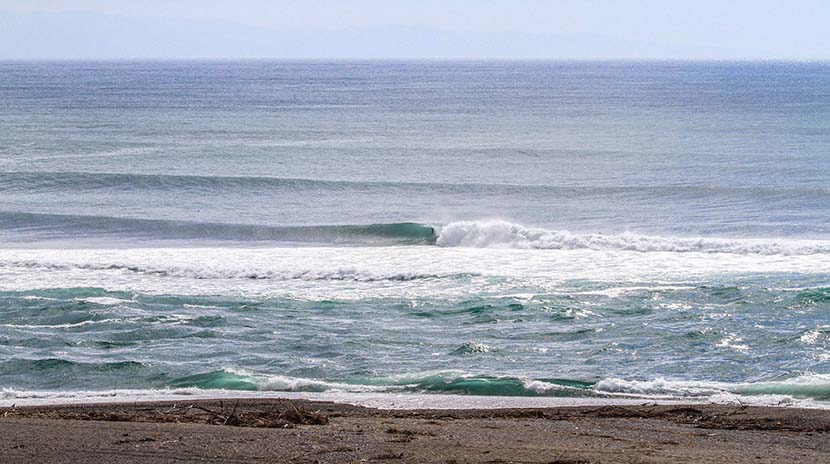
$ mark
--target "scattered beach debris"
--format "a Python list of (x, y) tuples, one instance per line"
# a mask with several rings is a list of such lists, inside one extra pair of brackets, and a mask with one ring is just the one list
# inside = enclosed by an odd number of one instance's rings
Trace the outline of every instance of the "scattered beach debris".
[(327, 415), (317, 410), (311, 411), (290, 401), (282, 401), (260, 408), (240, 408), (239, 400), (230, 405), (220, 400), (217, 406), (194, 403), (183, 406), (176, 404), (169, 406), (120, 408), (116, 411), (109, 412), (79, 408), (37, 409), (32, 410), (12, 409), (4, 412), (3, 417), (13, 417), (20, 416), (72, 420), (143, 422), (201, 423), (215, 425), (266, 428), (292, 428), (298, 425), (326, 425), (329, 420)]

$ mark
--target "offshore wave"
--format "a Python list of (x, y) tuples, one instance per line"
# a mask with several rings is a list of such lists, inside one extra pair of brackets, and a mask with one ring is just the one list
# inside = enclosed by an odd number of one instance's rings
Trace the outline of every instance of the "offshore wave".
[(353, 225), (291, 226), (284, 227), (259, 225), (216, 223), (152, 219), (123, 218), (119, 217), (30, 213), (18, 212), (0, 212), (0, 228), (15, 232), (17, 236), (33, 239), (41, 238), (114, 237), (134, 237), (155, 240), (185, 240), (189, 239), (239, 241), (268, 241), (337, 244), (433, 244), (436, 239), (435, 229), (430, 226), (414, 223), (401, 223)]
[(31, 241), (53, 238), (120, 238), (154, 240), (194, 240), (244, 242), (290, 242), (315, 244), (396, 245), (435, 245), (446, 247), (502, 248), (553, 250), (607, 250), (611, 251), (727, 253), (749, 255), (803, 255), (830, 254), (830, 241), (824, 240), (688, 237), (654, 236), (628, 232), (619, 234), (583, 233), (529, 227), (501, 220), (461, 221), (439, 226), (410, 222), (356, 225), (279, 226), (202, 222), (98, 216), (4, 212), (0, 211), (0, 230), (8, 231), (5, 235), (13, 241)]
[(566, 194), (570, 193), (613, 194), (644, 192), (663, 195), (672, 194), (717, 195), (742, 193), (756, 195), (790, 195), (824, 197), (830, 195), (830, 188), (789, 188), (758, 186), (730, 187), (699, 185), (591, 186), (561, 186), (557, 185), (468, 182), (453, 183), (447, 182), (371, 181), (341, 180), (260, 176), (215, 176), (59, 171), (0, 171), (0, 190), (25, 192), (46, 191), (84, 191), (97, 190), (144, 191), (148, 190), (169, 191), (234, 191), (300, 189), (330, 190), (379, 189), (385, 191), (396, 188), (415, 189), (426, 189), (445, 193), (470, 190), (506, 194), (522, 191), (536, 191)]
[(566, 231), (527, 227), (505, 221), (491, 220), (487, 221), (468, 221), (451, 223), (441, 228), (436, 241), (437, 245), (447, 247), (464, 247), (573, 250), (577, 249), (610, 250), (648, 252), (693, 252), (771, 255), (805, 255), (830, 253), (830, 241), (759, 239), (693, 238), (649, 236), (630, 232), (619, 234), (603, 234), (599, 233), (581, 234)]
[(356, 188), (379, 187), (385, 188), (398, 186), (405, 187), (438, 187), (446, 184), (398, 182), (367, 182), (255, 176), (211, 176), (151, 174), (106, 173), (60, 171), (62, 172), (0, 172), (0, 190), (28, 192), (42, 190), (51, 191), (120, 190), (124, 191), (143, 190), (178, 191), (183, 190), (210, 191), (264, 189), (306, 189), (310, 188), (339, 190)]

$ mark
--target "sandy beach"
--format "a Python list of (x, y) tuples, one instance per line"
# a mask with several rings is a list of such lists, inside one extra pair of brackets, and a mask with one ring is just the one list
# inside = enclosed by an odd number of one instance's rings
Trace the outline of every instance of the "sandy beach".
[(745, 407), (728, 405), (655, 405), (476, 410), (380, 410), (335, 403), (271, 399), (244, 399), (115, 404), (16, 407), (0, 409), (0, 462), (102, 463), (307, 462), (482, 463), (486, 462), (559, 463), (678, 462), (703, 463), (830, 462), (830, 411), (788, 408)]

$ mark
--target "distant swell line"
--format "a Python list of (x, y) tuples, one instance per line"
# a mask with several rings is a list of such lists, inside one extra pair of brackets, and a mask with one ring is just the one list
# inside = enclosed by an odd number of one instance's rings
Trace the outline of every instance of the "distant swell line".
[(386, 191), (390, 189), (420, 189), (443, 193), (468, 192), (472, 189), (495, 194), (508, 194), (521, 191), (604, 194), (608, 195), (637, 192), (646, 192), (668, 194), (676, 192), (723, 194), (727, 193), (829, 196), (829, 188), (787, 188), (758, 186), (730, 187), (699, 185), (591, 186), (571, 186), (476, 182), (429, 182), (340, 180), (260, 176), (215, 176), (164, 174), (147, 174), (64, 171), (2, 171), (0, 175), (0, 191), (14, 191), (28, 193), (39, 191), (75, 191), (108, 190), (136, 191), (147, 190), (170, 191), (196, 191), (205, 190), (216, 191), (305, 189), (324, 190), (357, 190), (376, 189)]
[(94, 190), (99, 189), (150, 190), (225, 189), (236, 189), (269, 188), (269, 189), (315, 187), (342, 188), (376, 186), (386, 187), (397, 185), (418, 185), (433, 186), (437, 184), (381, 182), (367, 182), (257, 176), (211, 176), (156, 174), (103, 173), (87, 172), (57, 171), (55, 172), (0, 172), (0, 189), (25, 191), (42, 190)]

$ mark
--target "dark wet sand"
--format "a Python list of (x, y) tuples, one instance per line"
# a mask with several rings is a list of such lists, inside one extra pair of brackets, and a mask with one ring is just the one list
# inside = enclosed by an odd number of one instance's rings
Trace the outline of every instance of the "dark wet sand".
[(256, 463), (260, 462), (481, 463), (574, 463), (684, 462), (699, 463), (807, 463), (830, 462), (830, 411), (717, 405), (596, 407), (449, 411), (439, 410), (383, 411), (320, 401), (249, 400), (199, 401), (11, 408), (0, 409), (0, 463)]

